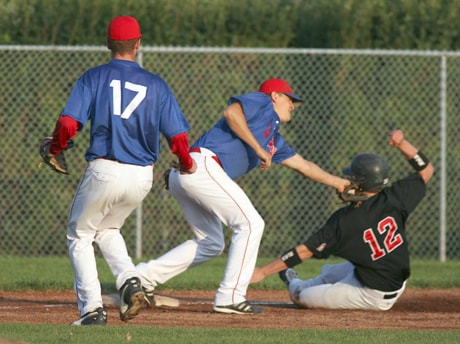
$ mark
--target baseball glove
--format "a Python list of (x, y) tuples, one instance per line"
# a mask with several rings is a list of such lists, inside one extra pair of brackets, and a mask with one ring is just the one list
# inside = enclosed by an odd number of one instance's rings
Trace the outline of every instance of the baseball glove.
[(343, 192), (339, 193), (338, 194), (339, 198), (344, 201), (347, 202), (352, 202), (359, 203), (368, 199), (370, 197), (360, 192), (360, 187), (359, 185), (355, 183), (351, 183)]
[(176, 169), (180, 171), (181, 169), (179, 162), (175, 160), (170, 160), (169, 163), (170, 168), (166, 170), (163, 174), (164, 180), (164, 186), (166, 190), (169, 190), (169, 178), (171, 170), (172, 169)]
[(169, 177), (171, 170), (172, 169), (168, 169), (163, 173), (164, 181), (164, 188), (167, 190), (169, 190)]
[[(44, 163), (48, 165), (53, 171), (64, 174), (69, 174), (67, 164), (65, 159), (64, 150), (55, 155), (50, 154), (49, 150), (52, 139), (51, 137), (46, 137), (40, 144), (39, 152), (42, 159)], [(74, 145), (72, 140), (69, 140), (69, 143), (66, 149), (72, 148)]]

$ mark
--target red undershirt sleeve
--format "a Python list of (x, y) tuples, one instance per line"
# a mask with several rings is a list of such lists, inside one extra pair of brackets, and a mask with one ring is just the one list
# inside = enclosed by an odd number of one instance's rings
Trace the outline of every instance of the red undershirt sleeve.
[(54, 155), (58, 154), (67, 147), (69, 139), (73, 138), (76, 134), (79, 127), (79, 123), (74, 119), (68, 116), (63, 115), (59, 117), (56, 123), (54, 131), (52, 136), (52, 140), (50, 146), (50, 153)]
[(173, 154), (174, 154), (178, 157), (180, 166), (184, 170), (189, 170), (193, 165), (193, 161), (191, 157), (189, 152), (188, 137), (186, 132), (177, 135), (169, 139), (168, 142), (170, 148)]

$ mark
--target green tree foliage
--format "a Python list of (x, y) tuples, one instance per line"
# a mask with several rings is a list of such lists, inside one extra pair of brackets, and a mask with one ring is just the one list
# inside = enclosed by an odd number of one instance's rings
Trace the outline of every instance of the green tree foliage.
[(138, 17), (142, 27), (144, 44), (166, 46), (272, 47), (387, 49), (417, 49), (456, 50), (460, 39), (460, 2), (452, 0), (154, 0), (0, 0), (0, 44), (104, 45), (106, 25), (113, 17), (122, 14)]
[(297, 18), (298, 22), (294, 26), (299, 34), (290, 42), (290, 46), (305, 47), (364, 49), (440, 49), (455, 50), (458, 46), (460, 26), (457, 19), (460, 9), (460, 2), (451, 0), (318, 0), (314, 1), (302, 1), (299, 10), (302, 14)]

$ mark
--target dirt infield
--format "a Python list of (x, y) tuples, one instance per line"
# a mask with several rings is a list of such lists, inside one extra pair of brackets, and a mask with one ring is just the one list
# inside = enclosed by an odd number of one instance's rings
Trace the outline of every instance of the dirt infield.
[[(160, 292), (159, 294), (179, 299), (180, 305), (176, 308), (160, 307), (145, 310), (137, 317), (126, 324), (119, 319), (118, 308), (112, 306), (108, 307), (108, 325), (135, 326), (149, 325), (163, 327), (177, 326), (184, 327), (221, 327), (244, 328), (264, 328), (279, 329), (283, 328), (340, 329), (426, 329), (440, 330), (460, 329), (460, 288), (455, 289), (429, 290), (407, 289), (394, 308), (386, 312), (358, 311), (305, 310), (296, 308), (290, 301), (286, 291), (271, 291), (249, 290), (248, 299), (264, 307), (264, 313), (255, 315), (232, 315), (212, 313), (213, 291), (188, 291)], [(8, 292), (0, 291), (0, 323), (56, 324), (69, 324), (78, 318), (78, 314), (73, 291), (57, 292)]]

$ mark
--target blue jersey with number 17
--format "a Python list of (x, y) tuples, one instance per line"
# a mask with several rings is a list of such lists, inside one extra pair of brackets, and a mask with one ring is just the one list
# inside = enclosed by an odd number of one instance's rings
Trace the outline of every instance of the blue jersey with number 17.
[[(259, 144), (271, 154), (273, 163), (280, 163), (296, 154), (295, 150), (287, 144), (279, 132), (280, 126), (280, 119), (274, 109), (271, 99), (265, 94), (258, 92), (255, 92), (229, 98), (228, 105), (238, 102), (242, 107), (247, 124), (250, 130)], [(261, 163), (253, 149), (235, 135), (226, 123), (225, 119), (221, 119), (220, 121), (193, 144), (192, 148), (199, 147), (206, 148), (212, 151), (219, 159), (225, 171), (233, 180), (247, 173)]]
[(91, 120), (90, 143), (85, 155), (87, 162), (99, 158), (113, 159), (124, 163), (145, 166), (156, 162), (159, 157), (160, 149), (160, 132), (167, 140), (178, 134), (189, 131), (190, 127), (181, 110), (170, 88), (162, 78), (141, 68), (137, 62), (113, 59), (108, 63), (88, 70), (77, 81), (61, 114), (72, 117), (84, 127)]

